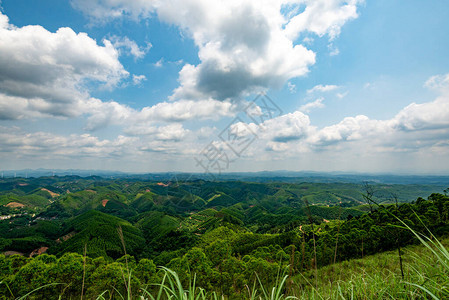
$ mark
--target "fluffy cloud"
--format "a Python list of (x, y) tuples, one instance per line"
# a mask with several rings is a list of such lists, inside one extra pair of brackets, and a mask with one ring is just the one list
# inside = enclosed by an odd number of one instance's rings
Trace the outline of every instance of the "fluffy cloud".
[[(156, 124), (165, 123), (178, 123), (193, 120), (216, 120), (228, 116), (233, 116), (238, 110), (238, 106), (229, 102), (223, 102), (215, 100), (203, 100), (199, 101), (183, 100), (172, 102), (161, 102), (154, 105), (145, 107), (140, 110), (136, 110), (132, 108), (114, 101), (106, 102), (91, 97), (88, 101), (83, 104), (83, 109), (89, 113), (85, 129), (89, 131), (94, 131), (109, 125), (118, 125), (125, 126), (125, 133), (131, 135), (145, 135), (154, 134), (157, 130)], [(180, 125), (174, 124), (167, 127), (160, 127), (171, 131)], [(2, 107), (0, 102), (0, 109)]]
[[(366, 153), (377, 153), (414, 152), (426, 149), (430, 151), (442, 151), (447, 148), (449, 133), (449, 95), (447, 88), (449, 84), (449, 76), (443, 75), (430, 78), (426, 85), (437, 88), (442, 93), (435, 100), (419, 104), (413, 103), (400, 110), (393, 118), (385, 120), (375, 120), (363, 115), (345, 118), (340, 122), (320, 129), (312, 125), (308, 116), (304, 114), (306, 109), (322, 105), (321, 101), (317, 101), (306, 104), (300, 111), (283, 115), (266, 121), (258, 125), (251, 123), (247, 124), (241, 123), (236, 124), (236, 132), (244, 132), (243, 128), (249, 128), (258, 136), (258, 140), (251, 148), (261, 156), (264, 149), (291, 155), (307, 152), (335, 151), (339, 153), (346, 151), (356, 153), (358, 149), (362, 149)], [(318, 88), (314, 90), (327, 90), (324, 88)]]
[(433, 76), (426, 81), (425, 86), (431, 89), (438, 91), (442, 93), (447, 94), (449, 93), (449, 74), (445, 74), (443, 75), (437, 75)]
[(99, 83), (111, 87), (117, 85), (121, 80), (129, 75), (118, 59), (118, 52), (109, 41), (103, 40), (104, 46), (100, 46), (85, 33), (75, 33), (71, 28), (60, 28), (54, 33), (48, 31), (40, 26), (26, 26), (19, 28), (9, 24), (7, 17), (0, 13), (0, 106), (4, 109), (1, 115), (1, 119), (14, 119), (26, 117), (41, 116), (72, 117), (87, 113), (86, 109), (90, 100), (88, 91), (85, 86), (93, 82)]
[(270, 139), (271, 141), (284, 143), (286, 142), (298, 140), (305, 138), (314, 127), (311, 126), (309, 117), (301, 112), (297, 111), (296, 112), (287, 114), (273, 119), (268, 120), (261, 124), (261, 129), (262, 137)]
[(133, 84), (136, 85), (140, 85), (142, 82), (147, 80), (146, 76), (144, 75), (133, 75)]
[(224, 116), (233, 116), (237, 107), (229, 102), (224, 102), (213, 100), (202, 100), (198, 101), (186, 100), (181, 100), (174, 102), (161, 102), (153, 106), (144, 108), (136, 115), (136, 121), (145, 122), (145, 121), (152, 122), (158, 121), (171, 122), (178, 122), (196, 119), (214, 119), (216, 120)]
[(155, 64), (154, 62), (154, 65), (156, 68), (161, 68), (164, 64), (164, 58), (159, 59)]
[(98, 99), (92, 98), (84, 104), (84, 108), (90, 115), (87, 120), (87, 123), (85, 129), (91, 131), (93, 131), (111, 124), (123, 124), (127, 123), (132, 120), (136, 113), (135, 109), (129, 108), (129, 107), (118, 103), (114, 101), (108, 102), (103, 102)]
[[(173, 99), (201, 99), (210, 97), (220, 100), (237, 98), (259, 89), (272, 88), (279, 88), (288, 80), (292, 78), (305, 75), (308, 71), (308, 67), (315, 63), (315, 54), (301, 45), (296, 45), (283, 34), (282, 26), (285, 21), (280, 14), (279, 3), (273, 2), (258, 3), (249, 1), (242, 5), (241, 1), (229, 1), (216, 3), (209, 1), (175, 1), (168, 5), (163, 6), (158, 9), (159, 18), (167, 22), (174, 23), (189, 33), (199, 48), (199, 56), (201, 63), (196, 66), (188, 64), (184, 66), (180, 73), (180, 87), (176, 89), (173, 95)], [(195, 18), (190, 17), (194, 13)]]
[[(449, 96), (443, 93), (433, 101), (417, 104), (411, 104), (401, 110), (392, 118), (385, 120), (375, 120), (363, 115), (344, 118), (341, 122), (322, 128), (314, 127), (307, 115), (299, 111), (282, 115), (258, 124), (240, 122), (232, 125), (230, 130), (235, 138), (250, 138), (255, 140), (241, 154), (242, 164), (250, 162), (258, 163), (263, 162), (300, 162), (306, 166), (316, 166), (309, 161), (318, 161), (320, 166), (328, 170), (334, 167), (341, 170), (346, 170), (350, 167), (359, 170), (363, 168), (357, 164), (363, 163), (367, 170), (380, 170), (379, 166), (391, 160), (396, 170), (407, 170), (411, 162), (420, 168), (430, 164), (438, 169), (435, 158), (446, 160), (449, 143)], [(199, 104), (204, 108), (207, 104), (195, 101), (175, 102), (165, 102), (147, 109), (146, 113), (129, 109), (122, 111), (122, 107), (112, 103), (102, 103), (98, 100), (98, 107), (91, 106), (94, 115), (100, 115), (95, 110), (102, 110), (105, 105), (109, 105), (110, 112), (104, 112), (105, 115), (115, 115), (114, 119), (122, 119), (126, 136), (119, 136), (113, 140), (101, 139), (90, 134), (62, 136), (43, 132), (28, 133), (14, 128), (0, 128), (0, 153), (3, 159), (34, 157), (38, 158), (67, 157), (102, 157), (128, 160), (150, 158), (161, 162), (167, 159), (189, 163), (189, 157), (198, 155), (208, 141), (212, 142), (215, 133), (214, 145), (230, 153), (230, 160), (234, 158), (225, 141), (218, 139), (217, 128), (201, 128), (196, 131), (185, 128), (179, 121), (210, 116), (208, 109), (199, 114), (197, 109), (183, 111), (182, 107)], [(232, 112), (232, 105), (227, 102), (210, 100), (212, 111), (223, 105), (227, 105), (228, 112)], [(181, 111), (186, 113), (179, 118), (175, 118)], [(160, 121), (169, 123), (161, 125)], [(444, 84), (440, 90), (445, 90)], [(194, 164), (193, 158), (190, 163)]]
[(155, 126), (137, 126), (131, 127), (125, 130), (128, 135), (143, 136), (153, 136), (154, 139), (161, 141), (181, 141), (190, 131), (185, 129), (181, 124), (169, 124), (169, 125), (157, 127)]
[(254, 149), (251, 153), (259, 152), (264, 149), (271, 151), (283, 151), (291, 149), (292, 143), (296, 145), (304, 140), (315, 131), (315, 127), (311, 125), (309, 117), (300, 111), (293, 112), (271, 119), (269, 119), (259, 124), (250, 123), (248, 124), (239, 122), (231, 126), (230, 130), (233, 135), (240, 138), (249, 139), (257, 137), (256, 143), (250, 147)]
[(115, 140), (103, 140), (89, 134), (74, 134), (67, 136), (57, 135), (46, 132), (41, 132), (27, 133), (18, 128), (8, 128), (2, 127), (0, 133), (0, 153), (4, 156), (12, 152), (15, 154), (16, 158), (37, 156), (44, 159), (46, 158), (51, 159), (58, 156), (63, 158), (86, 157), (99, 157), (104, 158), (121, 155), (129, 152), (132, 144), (137, 141), (135, 137), (127, 137), (119, 135)]
[(154, 105), (145, 107), (140, 110), (136, 110), (127, 106), (114, 101), (104, 102), (98, 99), (92, 98), (84, 104), (84, 109), (89, 112), (89, 115), (85, 129), (92, 131), (111, 125), (120, 125), (125, 126), (125, 133), (132, 135), (145, 135), (154, 133), (155, 124), (161, 123), (176, 123), (193, 120), (216, 120), (228, 116), (233, 116), (238, 110), (238, 106), (229, 102), (225, 102), (214, 100), (202, 100), (198, 101), (186, 100), (182, 100), (174, 102), (161, 102)]
[[(305, 101), (309, 101), (307, 103), (301, 106), (300, 105), (299, 111), (306, 113), (308, 113), (314, 109), (320, 108), (324, 108), (326, 106), (323, 102), (325, 99), (322, 95), (329, 92), (337, 90), (341, 88), (341, 86), (335, 85), (325, 85), (319, 84), (306, 91), (306, 96)], [(338, 93), (336, 94), (337, 98), (342, 98), (345, 96), (342, 94)], [(320, 97), (314, 99), (316, 100), (312, 101), (316, 94), (320, 95)]]
[(324, 98), (321, 97), (312, 102), (307, 103), (303, 105), (299, 108), (299, 111), (306, 113), (308, 113), (312, 110), (317, 108), (321, 108), (325, 107), (325, 104), (323, 104)]
[[(237, 0), (221, 1), (191, 0), (155, 1), (93, 0), (72, 0), (72, 5), (94, 19), (106, 21), (114, 18), (126, 16), (146, 18), (156, 14), (161, 21), (175, 25), (193, 39), (199, 50), (198, 55), (201, 63), (197, 65), (186, 64), (179, 73), (180, 86), (175, 89), (171, 99), (197, 100), (202, 99), (230, 100), (245, 96), (255, 91), (281, 87), (290, 79), (307, 74), (310, 66), (315, 63), (315, 53), (302, 45), (296, 43), (296, 38), (303, 32), (312, 32), (320, 36), (328, 34), (331, 40), (339, 34), (341, 26), (346, 22), (357, 17), (357, 5), (359, 1), (323, 0), (318, 1), (292, 0), (273, 1), (269, 0), (253, 0), (241, 2)], [(305, 10), (298, 9), (305, 6)]]
[(413, 103), (404, 108), (391, 119), (387, 120), (373, 120), (363, 115), (359, 115), (355, 117), (348, 117), (336, 124), (322, 128), (308, 137), (307, 141), (313, 147), (319, 147), (337, 144), (342, 142), (361, 141), (369, 141), (379, 146), (389, 144), (391, 144), (389, 149), (396, 148), (397, 151), (402, 148), (409, 149), (411, 144), (416, 145), (420, 144), (422, 147), (434, 145), (440, 142), (442, 138), (449, 136), (449, 96), (443, 95), (433, 101), (420, 104)]
[(308, 142), (313, 146), (324, 146), (334, 144), (340, 142), (358, 140), (364, 138), (368, 138), (382, 133), (387, 133), (393, 129), (389, 125), (390, 122), (374, 120), (370, 120), (367, 116), (361, 115), (357, 116), (344, 118), (340, 123), (325, 127), (308, 137)]
[(157, 1), (149, 0), (134, 0), (132, 1), (126, 0), (70, 0), (73, 7), (92, 17), (96, 21), (115, 19), (126, 15), (132, 17), (132, 18), (145, 17), (149, 16), (153, 10)]
[(323, 85), (319, 84), (321, 85), (317, 85), (312, 88), (308, 90), (307, 89), (307, 94), (311, 94), (317, 92), (327, 92), (335, 90), (341, 87), (337, 86), (338, 85)]
[[(119, 52), (108, 40), (104, 40), (104, 46), (100, 46), (86, 34), (73, 32), (70, 28), (62, 28), (53, 34), (40, 26), (28, 26), (17, 28), (9, 24), (8, 18), (0, 13), (0, 120), (13, 119), (47, 117), (76, 117), (84, 114), (88, 116), (85, 129), (92, 131), (113, 124), (120, 124), (132, 128), (147, 126), (156, 122), (179, 122), (194, 119), (215, 119), (233, 115), (236, 107), (228, 101), (219, 101), (207, 99), (197, 101), (185, 100), (174, 102), (162, 102), (150, 107), (146, 107), (139, 111), (114, 101), (106, 102), (90, 97), (89, 91), (85, 86), (93, 82), (111, 86), (117, 85), (123, 78), (129, 75), (118, 60)], [(126, 47), (137, 57), (144, 55), (144, 51), (129, 39), (113, 37), (113, 41), (117, 48)], [(138, 84), (147, 78), (143, 75), (132, 75), (133, 84)]]
[(433, 101), (420, 104), (412, 103), (403, 109), (391, 119), (387, 120), (373, 120), (364, 115), (360, 115), (355, 117), (348, 117), (339, 123), (334, 125), (323, 128), (308, 138), (308, 142), (313, 146), (318, 147), (330, 145), (347, 141), (368, 141), (377, 145), (383, 152), (386, 148), (392, 151), (397, 151), (401, 149), (412, 149), (418, 146), (421, 148), (436, 145), (443, 139), (449, 135), (449, 97), (445, 96), (441, 96)]
[[(76, 162), (82, 163), (89, 162), (94, 163), (99, 166), (107, 160), (115, 160), (120, 162), (123, 169), (123, 160), (131, 164), (138, 160), (140, 166), (145, 154), (158, 152), (163, 157), (172, 154), (180, 155), (187, 154), (196, 154), (199, 150), (192, 139), (193, 135), (179, 124), (172, 124), (153, 129), (153, 133), (142, 136), (129, 136), (119, 135), (113, 139), (103, 139), (91, 134), (79, 134), (61, 135), (42, 131), (34, 132), (28, 132), (16, 127), (0, 127), (0, 158), (5, 162), (24, 161), (28, 160), (33, 161), (37, 160), (50, 162), (61, 161), (68, 162), (71, 167), (79, 167)], [(91, 165), (84, 165), (88, 168), (96, 168)]]
[(398, 128), (404, 130), (413, 131), (417, 130), (440, 129), (449, 127), (449, 93), (439, 97), (435, 100), (431, 102), (419, 104), (413, 103), (401, 110), (395, 117), (392, 123)]
[(449, 136), (449, 74), (430, 77), (425, 86), (438, 90), (440, 94), (435, 100), (419, 104), (415, 103), (411, 103), (400, 111), (392, 118), (388, 120), (371, 120), (367, 116), (361, 115), (354, 117), (348, 117), (339, 123), (334, 125), (323, 128), (310, 138), (310, 142), (315, 145), (334, 143), (342, 141), (349, 141), (365, 139), (371, 139), (379, 142), (380, 145), (389, 136), (400, 144), (401, 139), (412, 143), (423, 139), (436, 143), (440, 141), (443, 136)]
[(110, 39), (113, 45), (116, 49), (125, 49), (126, 53), (135, 57), (136, 59), (143, 58), (150, 49), (152, 47), (151, 43), (146, 43), (148, 44), (144, 47), (140, 47), (135, 43), (137, 42), (130, 40), (127, 36), (123, 37), (113, 36)]
[(357, 4), (364, 1), (358, 0), (301, 0), (297, 1), (291, 1), (297, 5), (305, 5), (305, 8), (303, 12), (293, 17), (286, 27), (286, 34), (292, 39), (296, 39), (300, 33), (307, 31), (312, 32), (320, 36), (328, 34), (331, 40), (335, 38), (340, 34), (341, 28), (347, 21), (358, 17), (357, 10)]

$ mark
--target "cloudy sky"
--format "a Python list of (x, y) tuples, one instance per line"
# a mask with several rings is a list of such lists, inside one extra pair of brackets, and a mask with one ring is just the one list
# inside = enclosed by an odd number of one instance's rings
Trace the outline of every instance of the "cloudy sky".
[(446, 0), (346, 0), (27, 0), (0, 0), (0, 169), (51, 168), (101, 169), (134, 172), (181, 171), (190, 172), (222, 172), (276, 170), (295, 170), (445, 174), (449, 173), (449, 4)]

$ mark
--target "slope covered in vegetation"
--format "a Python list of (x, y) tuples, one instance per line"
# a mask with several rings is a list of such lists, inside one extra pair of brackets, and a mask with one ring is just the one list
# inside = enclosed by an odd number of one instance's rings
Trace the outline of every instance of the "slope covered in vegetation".
[[(404, 190), (407, 186), (379, 185), (287, 183), (277, 182), (264, 183), (191, 181), (182, 183), (127, 180), (105, 180), (98, 178), (65, 180), (43, 179), (48, 189), (59, 192), (58, 197), (38, 188), (29, 191), (49, 194), (49, 203), (36, 208), (22, 207), (3, 213), (7, 218), (0, 221), (0, 250), (7, 254), (18, 252), (24, 256), (3, 257), (0, 280), (7, 284), (15, 295), (20, 295), (44, 284), (57, 282), (70, 283), (69, 289), (61, 290), (64, 285), (51, 287), (48, 295), (76, 295), (80, 290), (75, 288), (85, 274), (86, 295), (94, 295), (112, 287), (124, 288), (128, 269), (134, 274), (130, 284), (137, 288), (147, 283), (162, 280), (162, 275), (157, 275), (156, 266), (165, 266), (175, 271), (185, 287), (196, 273), (196, 285), (221, 295), (228, 295), (230, 299), (241, 299), (255, 281), (265, 286), (275, 285), (280, 271), (288, 274), (299, 284), (298, 289), (313, 293), (317, 288), (316, 269), (332, 267), (339, 263), (386, 251), (400, 251), (404, 246), (420, 242), (410, 229), (403, 229), (405, 225), (418, 232), (432, 231), (437, 237), (449, 234), (449, 198), (445, 194), (433, 193), (426, 199), (420, 197), (404, 203), (394, 192)], [(70, 266), (77, 278), (67, 279), (61, 260), (79, 262)], [(25, 256), (45, 251), (49, 254), (30, 259)], [(45, 272), (41, 280), (33, 280), (33, 272)], [(286, 281), (285, 292), (292, 294), (292, 281)], [(42, 182), (31, 178), (29, 183), (39, 187)], [(5, 196), (14, 190), (3, 190)], [(118, 276), (117, 282), (110, 279)], [(95, 282), (104, 282), (99, 287)], [(385, 197), (386, 189), (391, 193)]]

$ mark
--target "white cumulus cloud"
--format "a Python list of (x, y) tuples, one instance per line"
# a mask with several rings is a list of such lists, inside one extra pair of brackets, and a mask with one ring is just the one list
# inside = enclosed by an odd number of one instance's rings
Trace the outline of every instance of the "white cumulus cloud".
[(312, 88), (308, 90), (307, 89), (307, 94), (311, 94), (317, 92), (327, 92), (335, 90), (339, 88), (340, 88), (340, 86), (334, 85), (323, 85), (319, 84), (321, 85), (317, 85)]
[(232, 116), (235, 112), (235, 106), (229, 102), (224, 102), (213, 100), (203, 100), (199, 101), (185, 100), (181, 100), (174, 102), (161, 102), (153, 106), (144, 108), (136, 115), (136, 120), (141, 121), (148, 121), (153, 122), (157, 121), (172, 122), (180, 122), (195, 119), (218, 119), (224, 116)]
[(116, 49), (125, 49), (126, 53), (135, 57), (136, 59), (143, 58), (151, 48), (153, 44), (149, 43), (146, 43), (148, 44), (144, 47), (139, 47), (135, 41), (131, 40), (127, 37), (126, 36), (122, 37), (117, 36), (113, 35), (110, 39), (112, 43)]
[(312, 102), (307, 103), (303, 105), (299, 108), (299, 111), (306, 113), (308, 113), (312, 110), (317, 108), (321, 108), (325, 107), (325, 106), (324, 102), (323, 104), (324, 98), (321, 97)]
[(54, 32), (50, 32), (40, 26), (26, 26), (19, 28), (9, 24), (7, 16), (0, 14), (0, 106), (5, 109), (1, 115), (2, 119), (13, 119), (37, 116), (72, 117), (86, 113), (86, 104), (90, 101), (86, 83), (98, 83), (108, 87), (114, 86), (129, 75), (118, 59), (118, 52), (109, 41), (103, 40), (104, 46), (98, 46), (97, 42), (84, 33), (75, 33), (71, 28), (61, 28)]
[(147, 17), (153, 12), (155, 5), (158, 1), (154, 0), (131, 0), (133, 1), (125, 0), (70, 0), (73, 7), (81, 11), (92, 18), (96, 21), (106, 21), (126, 16), (136, 19), (140, 17)]
[(357, 10), (357, 4), (363, 1), (357, 0), (302, 0), (298, 1), (291, 1), (299, 5), (305, 5), (304, 12), (293, 17), (292, 19), (286, 27), (287, 35), (292, 39), (296, 39), (300, 33), (307, 31), (312, 32), (320, 36), (328, 34), (331, 40), (336, 38), (340, 34), (341, 28), (347, 21), (358, 17)]
[[(328, 35), (332, 39), (337, 37), (342, 26), (349, 20), (357, 18), (357, 6), (360, 1), (352, 0), (347, 1), (337, 0), (300, 0), (294, 1), (250, 0), (242, 2), (237, 0), (219, 1), (193, 0), (154, 1), (94, 0), (72, 0), (73, 6), (98, 21), (107, 21), (118, 17), (148, 18), (156, 15), (161, 21), (178, 26), (185, 35), (192, 38), (199, 50), (198, 55), (200, 63), (196, 65), (186, 64), (179, 73), (179, 87), (174, 90), (171, 100), (185, 100), (214, 99), (222, 101), (236, 99), (257, 91), (281, 87), (290, 79), (306, 75), (309, 71), (309, 67), (315, 63), (315, 53), (295, 41), (302, 32), (314, 33), (319, 36)], [(305, 6), (304, 10), (297, 8)]]

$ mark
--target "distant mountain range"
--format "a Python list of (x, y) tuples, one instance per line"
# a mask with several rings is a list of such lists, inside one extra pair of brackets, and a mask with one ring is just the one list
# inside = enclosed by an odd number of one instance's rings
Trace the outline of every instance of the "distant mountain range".
[(0, 175), (5, 178), (18, 177), (33, 177), (56, 176), (82, 176), (80, 177), (95, 176), (107, 177), (114, 176), (126, 176), (127, 173), (122, 172), (118, 171), (98, 170), (91, 170), (69, 169), (48, 169), (40, 168), (38, 169), (32, 169), (10, 170), (4, 170), (0, 171)]
[(355, 173), (333, 172), (295, 171), (271, 171), (249, 172), (242, 172), (215, 174), (214, 176), (202, 173), (169, 172), (149, 173), (142, 174), (117, 171), (99, 170), (60, 169), (41, 169), (4, 170), (0, 172), (1, 178), (24, 177), (73, 176), (89, 177), (87, 176), (98, 176), (106, 178), (134, 178), (140, 180), (181, 181), (192, 180), (216, 180), (221, 181), (236, 180), (260, 182), (267, 182), (274, 181), (298, 183), (299, 182), (328, 182), (359, 183), (364, 182), (390, 184), (432, 184), (436, 185), (449, 186), (449, 176), (445, 175), (410, 175)]

